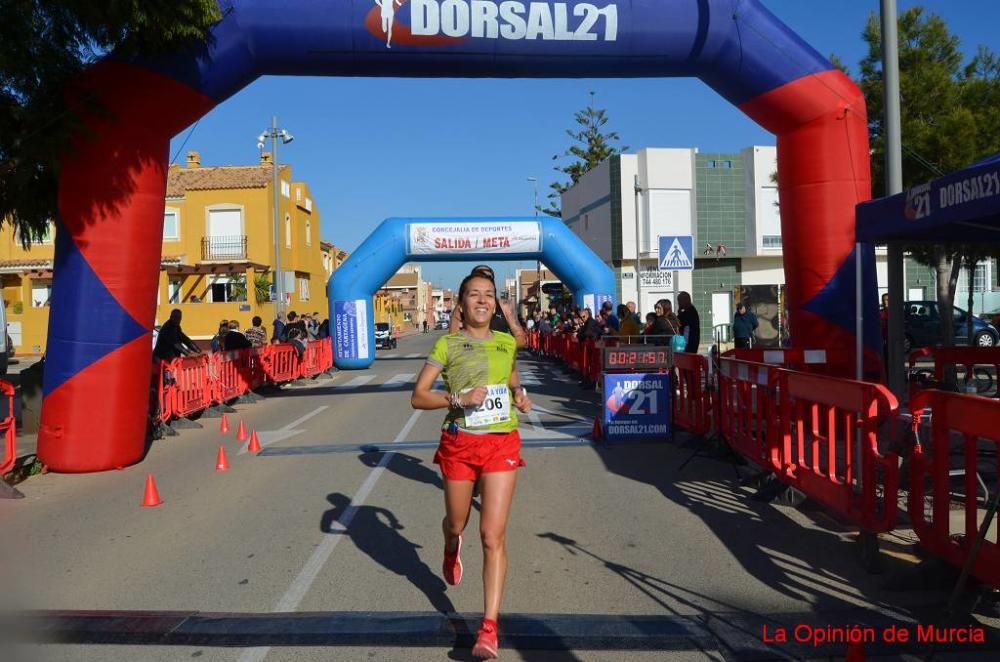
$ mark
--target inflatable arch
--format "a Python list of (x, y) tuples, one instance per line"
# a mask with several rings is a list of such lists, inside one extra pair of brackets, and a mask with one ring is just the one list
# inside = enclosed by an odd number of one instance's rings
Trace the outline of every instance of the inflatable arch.
[(616, 286), (613, 272), (590, 248), (561, 221), (553, 218), (395, 218), (385, 220), (331, 276), (328, 287), (335, 365), (342, 369), (365, 369), (375, 360), (372, 296), (405, 262), (468, 261), (492, 262), (499, 260), (541, 260), (574, 292), (575, 303), (596, 311), (605, 300), (612, 300)]
[[(377, 5), (370, 0), (222, 0), (224, 16), (205, 43), (171, 56), (125, 61), (111, 56), (88, 69), (76, 83), (78, 112), (87, 126), (62, 163), (44, 403), (38, 446), (40, 459), (53, 470), (74, 472), (104, 470), (132, 464), (143, 456), (151, 345), (150, 335), (155, 311), (169, 145), (171, 137), (261, 75), (306, 75), (464, 77), (646, 77), (697, 76), (777, 137), (784, 251), (791, 329), (798, 347), (852, 346), (853, 339), (854, 206), (870, 196), (866, 110), (861, 92), (847, 77), (755, 0), (504, 0), (402, 0)], [(874, 269), (865, 275), (872, 323), (875, 309)], [(866, 345), (877, 359), (878, 324), (866, 328)], [(113, 113), (93, 112), (92, 98)], [(865, 250), (865, 262), (873, 261), (873, 250)]]

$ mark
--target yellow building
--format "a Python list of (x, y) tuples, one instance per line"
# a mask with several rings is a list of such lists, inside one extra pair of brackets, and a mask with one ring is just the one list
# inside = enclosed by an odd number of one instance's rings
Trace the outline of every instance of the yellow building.
[[(268, 331), (276, 309), (270, 299), (274, 245), (272, 170), (269, 154), (264, 154), (259, 165), (202, 167), (198, 152), (188, 152), (186, 167), (171, 165), (168, 175), (156, 324), (164, 323), (173, 307), (183, 310), (183, 328), (192, 339), (209, 340), (216, 332), (221, 319), (235, 319), (245, 328), (255, 314), (261, 316)], [(318, 312), (321, 320), (328, 316), (327, 277), (347, 258), (347, 253), (320, 239), (320, 216), (306, 183), (292, 181), (290, 165), (279, 167), (279, 230), (286, 309), (300, 314)], [(24, 251), (9, 225), (0, 232), (0, 270), (10, 333), (18, 354), (44, 353), (54, 246), (49, 238)]]

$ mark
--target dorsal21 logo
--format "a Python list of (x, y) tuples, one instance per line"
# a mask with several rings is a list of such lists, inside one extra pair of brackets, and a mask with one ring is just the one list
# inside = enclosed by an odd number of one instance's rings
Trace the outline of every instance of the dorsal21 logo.
[[(391, 36), (391, 25), (396, 13), (396, 8), (406, 4), (410, 6), (410, 34), (415, 45), (425, 38), (441, 37), (457, 39), (469, 38), (558, 41), (616, 41), (618, 33), (618, 9), (616, 4), (607, 4), (604, 8), (588, 2), (535, 2), (475, 0), (375, 0), (382, 9), (382, 36)], [(428, 44), (441, 42), (429, 39)]]

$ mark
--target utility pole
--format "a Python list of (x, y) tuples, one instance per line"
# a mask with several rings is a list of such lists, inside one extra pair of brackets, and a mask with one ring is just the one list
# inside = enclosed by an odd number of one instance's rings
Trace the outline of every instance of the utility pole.
[(642, 191), (639, 181), (639, 174), (634, 175), (634, 196), (635, 218), (635, 271), (637, 298), (636, 305), (638, 314), (642, 320), (643, 311), (641, 296), (641, 272), (640, 249), (640, 219), (639, 214), (640, 194)]
[[(897, 20), (896, 0), (881, 0), (881, 23), (884, 93), (886, 150), (886, 196), (902, 192), (901, 131)], [(888, 321), (887, 376), (890, 390), (898, 397), (902, 397), (905, 386), (903, 376), (904, 296), (903, 251), (901, 242), (889, 241), (887, 248), (887, 260), (889, 299)]]
[(273, 237), (275, 254), (274, 265), (275, 313), (278, 318), (283, 318), (284, 304), (284, 285), (281, 268), (281, 233), (279, 177), (277, 155), (277, 144), (279, 137), (284, 145), (293, 141), (294, 137), (286, 130), (277, 128), (277, 116), (273, 114), (271, 127), (264, 130), (258, 138), (258, 149), (263, 150), (265, 146), (265, 141), (270, 137), (271, 143), (272, 185), (273, 193)]

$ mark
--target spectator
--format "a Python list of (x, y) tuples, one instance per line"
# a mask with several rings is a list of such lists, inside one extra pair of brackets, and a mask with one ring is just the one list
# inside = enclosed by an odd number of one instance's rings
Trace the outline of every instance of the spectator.
[(639, 335), (639, 328), (634, 316), (624, 304), (619, 304), (617, 312), (620, 320), (619, 336), (627, 343), (632, 343), (635, 337)]
[(216, 352), (223, 351), (224, 347), (224, 337), (229, 331), (229, 320), (222, 320), (219, 325), (216, 335), (210, 340), (210, 348), (212, 352)]
[(288, 331), (287, 338), (287, 342), (291, 344), (295, 349), (298, 359), (302, 359), (306, 350), (306, 345), (303, 332), (297, 328), (293, 328)]
[(646, 314), (646, 321), (645, 325), (642, 330), (642, 335), (651, 335), (657, 317), (654, 311)]
[(302, 338), (307, 337), (307, 330), (305, 322), (303, 319), (299, 319), (297, 315), (294, 311), (289, 311), (287, 318), (288, 322), (285, 326), (285, 340), (290, 340), (290, 333), (291, 329), (298, 329)]
[(239, 331), (239, 324), (237, 320), (230, 320), (228, 327), (228, 331), (223, 338), (223, 347), (224, 351), (231, 351), (248, 348), (253, 346), (248, 338), (243, 333)]
[(609, 333), (617, 334), (620, 330), (620, 318), (613, 313), (613, 304), (609, 299), (603, 302), (601, 309), (601, 314), (603, 322)]
[(581, 325), (577, 333), (577, 339), (582, 342), (589, 338), (595, 341), (601, 337), (601, 328), (597, 321), (593, 318), (589, 308), (584, 308), (581, 312)]
[(680, 311), (678, 316), (681, 326), (681, 333), (686, 337), (686, 343), (685, 352), (690, 353), (697, 353), (700, 343), (700, 318), (697, 310), (694, 306), (690, 294), (685, 291), (681, 291), (678, 296), (678, 302)]
[(736, 348), (749, 349), (752, 345), (752, 338), (758, 326), (758, 321), (754, 313), (748, 310), (744, 303), (740, 302), (737, 306), (737, 308), (733, 323), (733, 335)]
[(279, 343), (284, 341), (286, 332), (284, 322), (281, 320), (280, 315), (275, 317), (272, 323), (273, 330), (272, 335), (272, 343), (279, 342)]
[(655, 336), (654, 340), (654, 344), (659, 345), (669, 345), (671, 341), (671, 336), (681, 333), (681, 324), (677, 316), (673, 313), (671, 300), (666, 299), (660, 299), (655, 305), (655, 318), (650, 335)]
[(262, 326), (262, 319), (258, 316), (254, 316), (252, 319), (252, 326), (246, 329), (244, 334), (251, 344), (252, 347), (262, 347), (267, 344), (267, 335), (266, 331)]
[(155, 358), (164, 361), (171, 361), (176, 358), (193, 353), (197, 354), (201, 352), (200, 348), (182, 331), (181, 326), (182, 312), (178, 309), (173, 309), (168, 320), (160, 328), (153, 354)]
[(317, 337), (321, 339), (330, 337), (329, 328), (329, 319), (325, 318), (319, 325)]
[(313, 315), (308, 315), (304, 316), (308, 337), (311, 341), (317, 339), (319, 326), (318, 317), (318, 313), (314, 313)]
[(632, 301), (628, 301), (626, 306), (630, 315), (633, 317), (637, 327), (641, 325), (641, 319), (637, 311), (636, 303)]

